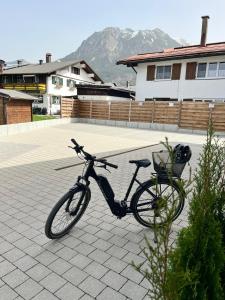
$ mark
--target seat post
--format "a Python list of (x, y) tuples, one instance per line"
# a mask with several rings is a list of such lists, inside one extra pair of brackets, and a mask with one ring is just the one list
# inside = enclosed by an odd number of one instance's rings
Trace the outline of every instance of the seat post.
[(140, 166), (137, 166), (137, 167), (134, 173), (131, 181), (125, 196), (124, 201), (127, 201), (129, 195), (133, 185), (138, 173)]

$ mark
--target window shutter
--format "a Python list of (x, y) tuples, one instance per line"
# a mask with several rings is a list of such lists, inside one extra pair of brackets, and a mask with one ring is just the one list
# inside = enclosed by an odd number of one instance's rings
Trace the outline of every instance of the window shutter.
[(149, 65), (151, 66), (147, 66), (147, 81), (153, 81), (155, 78), (155, 67), (156, 69), (155, 65)]
[(173, 63), (172, 74), (172, 80), (178, 80), (180, 79), (181, 69), (181, 63), (175, 63), (174, 65)]
[(195, 62), (189, 62), (191, 63), (187, 63), (186, 68), (186, 78), (187, 80), (191, 80), (196, 78), (196, 71), (197, 63)]

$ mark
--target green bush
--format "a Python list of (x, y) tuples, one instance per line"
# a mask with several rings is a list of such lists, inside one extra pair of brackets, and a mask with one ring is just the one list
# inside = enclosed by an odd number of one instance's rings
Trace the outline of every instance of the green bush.
[(193, 299), (204, 300), (220, 300), (224, 299), (223, 282), (224, 269), (225, 263), (223, 229), (224, 231), (224, 195), (223, 180), (225, 153), (225, 148), (218, 140), (214, 138), (212, 130), (209, 129), (206, 143), (200, 156), (199, 167), (194, 177), (194, 186), (193, 195), (190, 203), (189, 222), (189, 226), (181, 231), (177, 241), (176, 248), (170, 253), (170, 266), (168, 274), (168, 288), (176, 290), (176, 298), (182, 300), (189, 300)]
[[(143, 251), (148, 263), (137, 265), (133, 262), (133, 266), (149, 281), (149, 296), (151, 300), (225, 300), (225, 204), (225, 180), (224, 176), (225, 150), (225, 145), (215, 138), (212, 130), (210, 126), (207, 136), (207, 139), (200, 156), (198, 167), (193, 179), (192, 194), (190, 194), (190, 204), (188, 217), (189, 221), (188, 227), (181, 230), (178, 236), (176, 243), (172, 248), (170, 244), (170, 237), (172, 229), (172, 224), (169, 220), (165, 226), (160, 228), (155, 225), (154, 232), (157, 242), (156, 244), (146, 239), (146, 246)], [(186, 183), (182, 182), (179, 184), (183, 185)]]

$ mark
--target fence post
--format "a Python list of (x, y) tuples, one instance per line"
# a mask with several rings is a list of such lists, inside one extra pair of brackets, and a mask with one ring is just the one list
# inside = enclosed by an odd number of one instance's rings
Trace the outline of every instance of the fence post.
[(153, 101), (152, 115), (152, 123), (154, 123), (155, 115), (155, 98)]
[(62, 105), (63, 101), (61, 96), (60, 98), (60, 118), (62, 118), (63, 117), (62, 112)]
[(90, 101), (90, 110), (89, 117), (91, 120), (92, 116), (92, 101)]
[(182, 106), (182, 102), (183, 101), (179, 100), (179, 104), (178, 117), (178, 122), (177, 123), (178, 127), (180, 127), (181, 121), (181, 116)]
[(132, 103), (131, 105), (132, 101), (131, 99), (129, 105), (129, 110), (128, 121), (130, 122), (131, 115), (131, 111), (132, 105), (131, 107)]
[(111, 101), (109, 101), (108, 104), (108, 120), (112, 119), (111, 118)]

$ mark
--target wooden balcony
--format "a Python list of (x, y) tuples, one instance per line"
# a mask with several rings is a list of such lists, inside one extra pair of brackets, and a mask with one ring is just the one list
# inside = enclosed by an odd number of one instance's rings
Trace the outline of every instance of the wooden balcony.
[(19, 91), (30, 92), (37, 92), (41, 94), (42, 94), (46, 92), (46, 84), (42, 83), (4, 83), (6, 84), (2, 84), (3, 88), (8, 89), (14, 89)]

